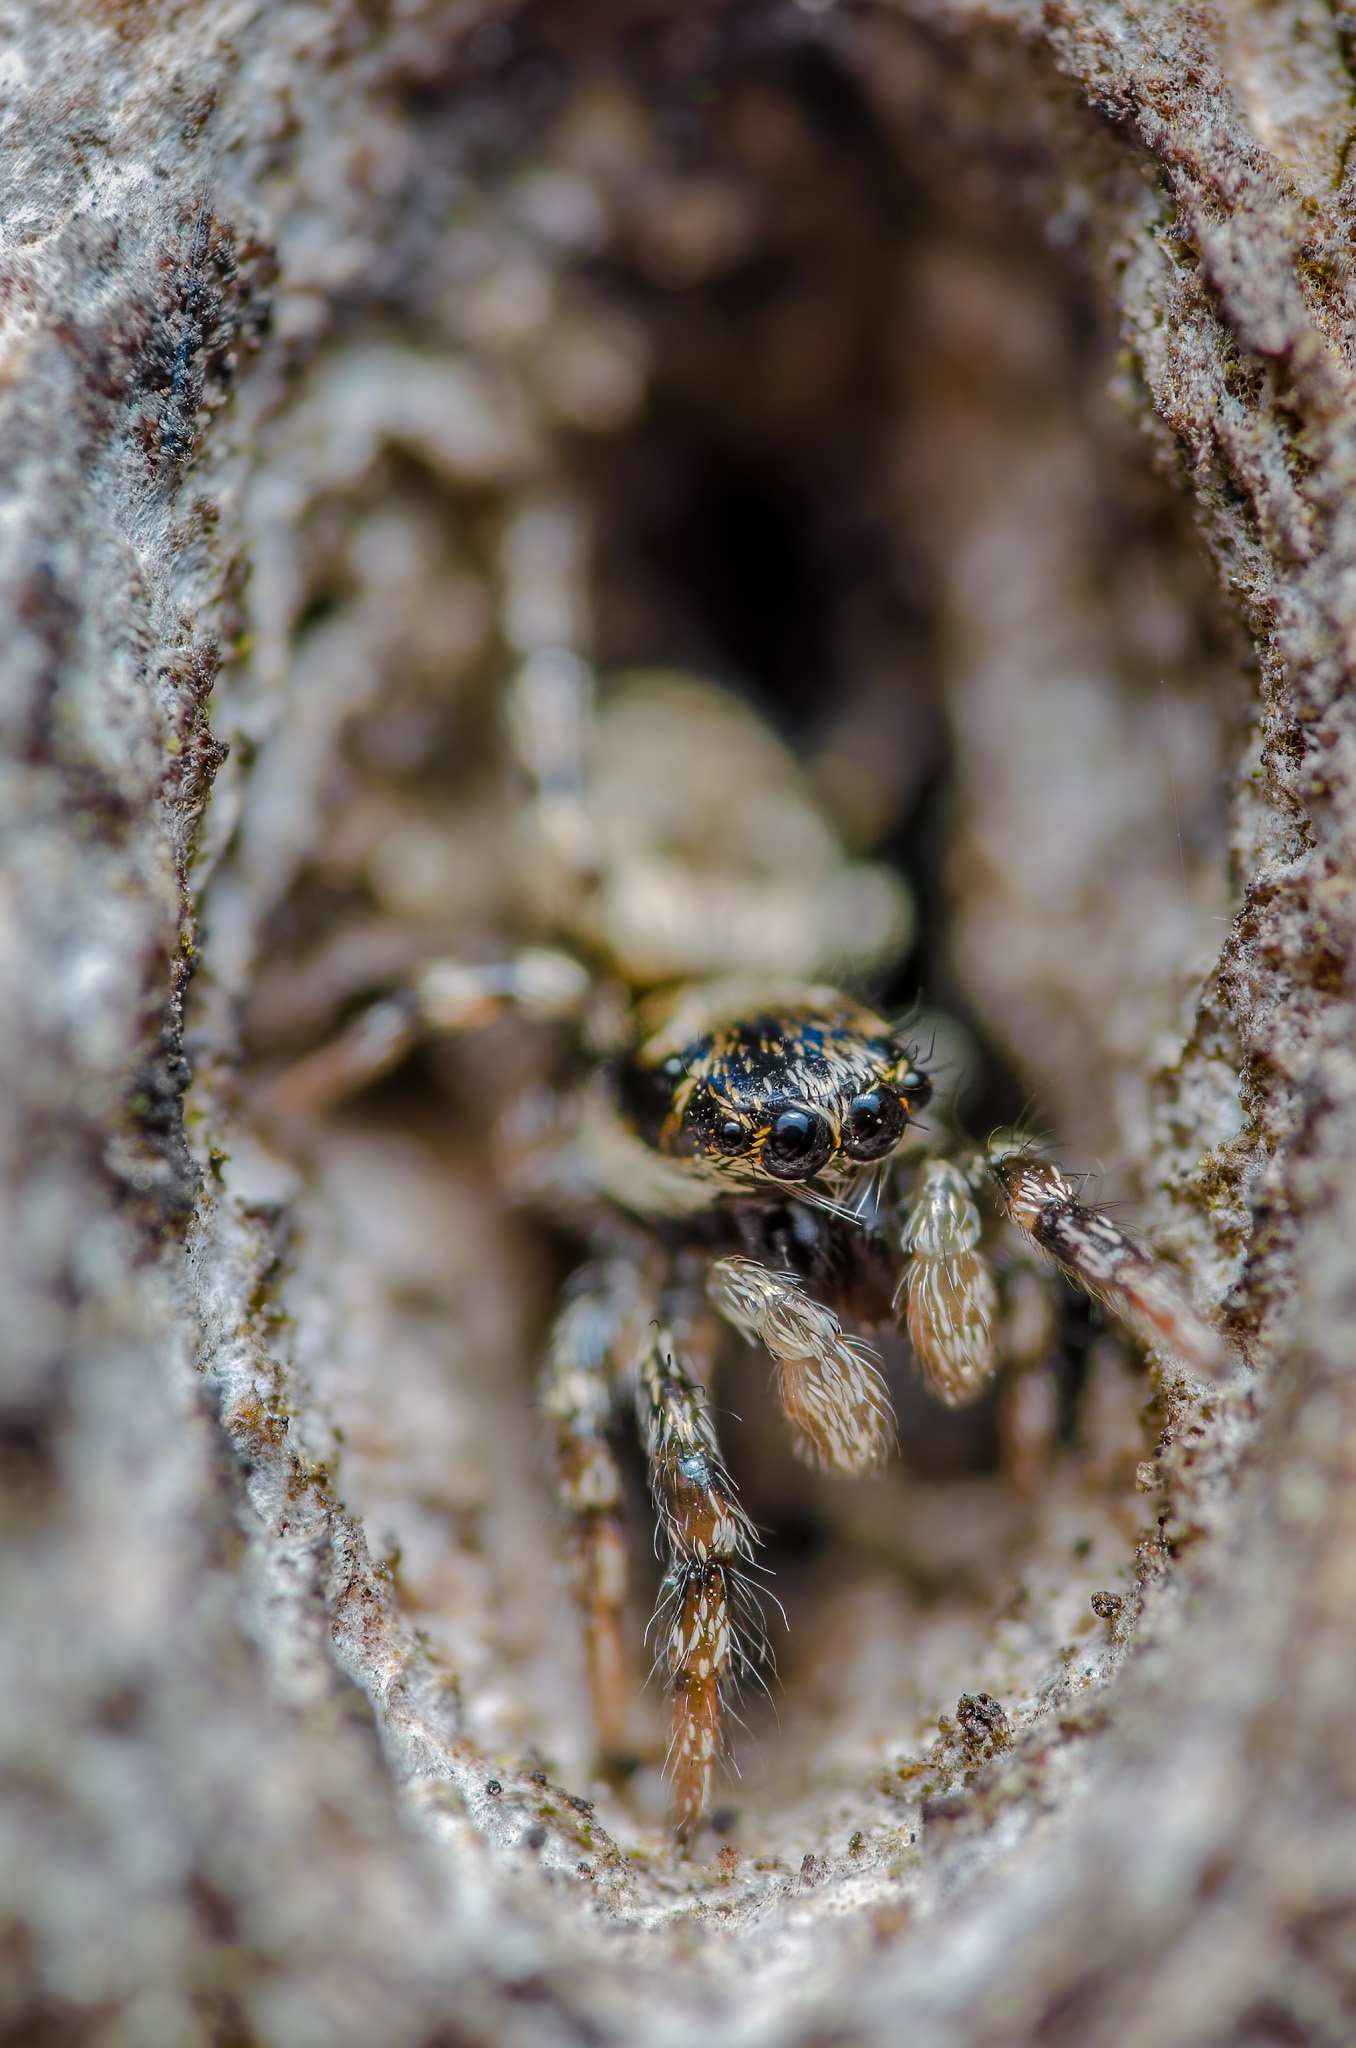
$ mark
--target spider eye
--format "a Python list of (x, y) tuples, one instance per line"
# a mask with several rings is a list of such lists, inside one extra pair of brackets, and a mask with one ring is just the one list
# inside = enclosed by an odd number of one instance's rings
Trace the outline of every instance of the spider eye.
[(915, 1114), (929, 1103), (933, 1094), (933, 1082), (921, 1069), (911, 1066), (906, 1074), (898, 1080), (899, 1090), (907, 1105), (910, 1114)]
[(825, 1164), (833, 1148), (833, 1135), (826, 1120), (810, 1110), (791, 1109), (782, 1112), (775, 1120), (762, 1148), (761, 1163), (766, 1171), (778, 1179), (795, 1180), (809, 1178)]
[(904, 1107), (896, 1093), (886, 1089), (870, 1089), (856, 1096), (849, 1105), (844, 1122), (843, 1150), (852, 1158), (861, 1161), (871, 1161), (881, 1158), (894, 1146), (903, 1130), (906, 1119)]
[(720, 1119), (711, 1133), (710, 1144), (715, 1151), (726, 1156), (736, 1155), (746, 1150), (749, 1134), (744, 1124), (732, 1117)]

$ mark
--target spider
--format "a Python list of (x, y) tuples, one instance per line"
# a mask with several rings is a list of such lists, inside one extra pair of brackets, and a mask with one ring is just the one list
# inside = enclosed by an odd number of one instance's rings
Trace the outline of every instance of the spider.
[(944, 1403), (973, 1401), (998, 1366), (998, 1288), (983, 1246), (985, 1207), (1041, 1263), (1063, 1269), (1143, 1339), (1212, 1374), (1220, 1345), (1163, 1269), (1032, 1145), (1010, 1134), (949, 1157), (921, 1120), (935, 1083), (907, 1035), (843, 989), (898, 956), (908, 932), (908, 897), (888, 872), (844, 855), (787, 758), (753, 713), (713, 686), (669, 674), (620, 679), (597, 707), (592, 675), (576, 657), (555, 649), (529, 657), (508, 697), (512, 746), (525, 787), (520, 892), (525, 945), (495, 961), (433, 960), (408, 990), (371, 1006), (339, 1037), (286, 1071), (271, 1089), (274, 1110), (314, 1113), (396, 1063), (422, 1033), (476, 1030), (511, 1010), (542, 1027), (541, 1072), (501, 1119), (502, 1169), (519, 1195), (563, 1218), (585, 1247), (550, 1331), (542, 1387), (601, 1752), (623, 1753), (628, 1682), (619, 1618), (627, 1579), (621, 1481), (611, 1435), (623, 1407), (635, 1409), (666, 1572), (652, 1629), (670, 1700), (669, 1784), (673, 1829), (686, 1844), (707, 1817), (732, 1692), (764, 1653), (757, 1592), (757, 1535), (723, 1462), (709, 1389), (719, 1318), (765, 1347), (798, 1455), (835, 1473), (861, 1474), (889, 1455), (895, 1425), (877, 1358), (857, 1329), (902, 1318), (922, 1377)]

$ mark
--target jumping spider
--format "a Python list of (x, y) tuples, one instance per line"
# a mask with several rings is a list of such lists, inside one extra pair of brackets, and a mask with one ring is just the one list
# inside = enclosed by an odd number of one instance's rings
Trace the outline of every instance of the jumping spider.
[(1010, 1136), (950, 1158), (920, 1120), (934, 1089), (918, 1050), (893, 1024), (815, 975), (860, 976), (901, 950), (908, 902), (889, 875), (844, 856), (779, 748), (751, 714), (714, 688), (670, 675), (623, 679), (594, 711), (592, 678), (573, 656), (549, 652), (526, 661), (510, 693), (510, 730), (526, 792), (521, 888), (524, 948), (495, 962), (433, 961), (410, 990), (367, 1009), (344, 1035), (287, 1071), (272, 1089), (277, 1109), (314, 1112), (394, 1064), (422, 1033), (473, 1030), (509, 1010), (544, 1023), (542, 1073), (502, 1119), (503, 1169), (522, 1196), (555, 1212), (588, 1246), (552, 1327), (542, 1383), (601, 1750), (623, 1749), (627, 1682), (619, 1622), (626, 1572), (620, 1477), (609, 1436), (624, 1403), (636, 1410), (667, 1567), (654, 1626), (672, 1705), (668, 1766), (675, 1831), (685, 1841), (706, 1816), (729, 1692), (762, 1652), (754, 1578), (758, 1538), (723, 1464), (709, 1392), (718, 1315), (766, 1348), (798, 1453), (810, 1464), (858, 1475), (888, 1455), (894, 1430), (889, 1398), (871, 1348), (842, 1325), (903, 1320), (925, 1382), (948, 1405), (973, 1401), (997, 1367), (998, 1291), (982, 1244), (984, 1204), (1045, 1267), (1059, 1266), (1143, 1338), (1210, 1372), (1219, 1344), (1158, 1265), (1032, 1146)]

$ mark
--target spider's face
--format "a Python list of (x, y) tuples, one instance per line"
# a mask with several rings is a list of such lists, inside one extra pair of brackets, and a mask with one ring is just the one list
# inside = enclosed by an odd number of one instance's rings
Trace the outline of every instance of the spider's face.
[(655, 1114), (642, 1132), (665, 1154), (722, 1171), (735, 1191), (763, 1182), (803, 1182), (823, 1174), (843, 1176), (857, 1167), (883, 1160), (896, 1148), (910, 1120), (930, 1098), (932, 1086), (911, 1053), (882, 1019), (840, 998), (831, 1006), (786, 1006), (717, 1026), (685, 1047), (647, 1066), (643, 1053), (635, 1071), (648, 1089)]

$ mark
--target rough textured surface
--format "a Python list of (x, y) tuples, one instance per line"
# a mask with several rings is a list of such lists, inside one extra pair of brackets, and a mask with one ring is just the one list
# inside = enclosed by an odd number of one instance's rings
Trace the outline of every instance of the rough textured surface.
[[(505, 19), (477, 9), (9, 8), (4, 20), (3, 643), (3, 1560), (5, 1852), (0, 1864), (0, 2005), (11, 2038), (129, 2044), (842, 2038), (955, 2044), (1348, 2041), (1353, 2029), (1352, 1498), (1356, 1085), (1352, 1023), (1356, 451), (1347, 148), (1356, 16), (1306, 0), (1205, 10), (1104, 0), (896, 5)], [(737, 1830), (708, 1864), (663, 1850), (649, 1765), (626, 1800), (589, 1786), (578, 1652), (551, 1588), (552, 1541), (530, 1417), (531, 1351), (558, 1260), (487, 1170), (480, 1112), (514, 1049), (443, 1063), (292, 1147), (249, 1126), (254, 1077), (436, 944), (493, 938), (514, 831), (493, 707), (512, 653), (591, 635), (603, 660), (727, 661), (783, 716), (846, 829), (903, 853), (928, 908), (918, 973), (1006, 1062), (1077, 1159), (1143, 1200), (1206, 1304), (1222, 1303), (1250, 1363), (1224, 1391), (1161, 1375), (1146, 1459), (1135, 1384), (1115, 1346), (1093, 1353), (1080, 1436), (1034, 1509), (982, 1471), (950, 1478), (921, 1417), (915, 1478), (814, 1500), (818, 1561), (796, 1577), (782, 1732), (759, 1724)], [(818, 611), (751, 637), (694, 534), (755, 529), (794, 500)], [(746, 1454), (771, 1516), (789, 1509), (787, 1474), (754, 1431)]]

